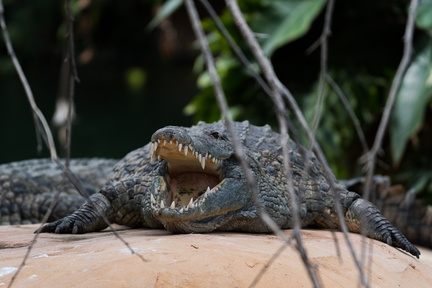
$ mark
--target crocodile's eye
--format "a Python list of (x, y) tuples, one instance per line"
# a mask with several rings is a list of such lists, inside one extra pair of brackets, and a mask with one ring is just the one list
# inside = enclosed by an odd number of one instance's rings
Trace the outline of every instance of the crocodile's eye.
[(216, 139), (227, 140), (227, 139), (224, 135), (219, 133), (220, 132), (214, 131), (210, 131), (209, 133), (212, 137)]
[(220, 139), (218, 138), (220, 137), (218, 132), (216, 131), (211, 131), (210, 134), (212, 136), (216, 139)]

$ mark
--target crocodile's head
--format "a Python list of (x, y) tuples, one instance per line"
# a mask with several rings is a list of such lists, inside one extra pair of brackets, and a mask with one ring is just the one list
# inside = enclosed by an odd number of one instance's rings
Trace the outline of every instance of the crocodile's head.
[(152, 161), (158, 161), (157, 175), (154, 180), (150, 198), (153, 215), (163, 223), (167, 230), (174, 232), (209, 232), (226, 223), (231, 214), (243, 207), (248, 197), (247, 186), (240, 168), (237, 164), (232, 146), (224, 131), (224, 127), (222, 121), (217, 125), (202, 124), (189, 128), (169, 126), (156, 131), (152, 136), (151, 145)]

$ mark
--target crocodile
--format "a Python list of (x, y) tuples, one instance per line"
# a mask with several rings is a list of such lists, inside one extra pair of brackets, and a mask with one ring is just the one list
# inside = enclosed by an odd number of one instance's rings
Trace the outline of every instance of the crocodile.
[[(158, 130), (152, 135), (150, 143), (128, 154), (114, 166), (105, 185), (77, 210), (68, 216), (44, 225), (35, 232), (68, 233), (78, 234), (103, 230), (108, 227), (107, 221), (131, 227), (164, 228), (174, 233), (203, 233), (215, 231), (240, 231), (256, 233), (268, 233), (272, 230), (261, 218), (253, 193), (250, 189), (233, 148), (233, 144), (223, 121), (208, 124), (203, 122), (191, 127), (168, 126)], [(350, 232), (359, 233), (401, 249), (419, 258), (420, 252), (409, 240), (382, 215), (375, 205), (337, 183), (334, 175), (325, 175), (320, 163), (313, 153), (290, 139), (288, 144), (291, 181), (299, 206), (299, 216), (302, 228), (341, 229), (341, 220), (345, 222)], [(260, 202), (273, 221), (283, 230), (294, 227), (292, 209), (281, 144), (281, 135), (273, 131), (268, 125), (260, 127), (245, 122), (232, 122), (236, 135), (239, 139), (248, 164), (256, 182)], [(338, 201), (345, 219), (340, 219), (337, 212)]]

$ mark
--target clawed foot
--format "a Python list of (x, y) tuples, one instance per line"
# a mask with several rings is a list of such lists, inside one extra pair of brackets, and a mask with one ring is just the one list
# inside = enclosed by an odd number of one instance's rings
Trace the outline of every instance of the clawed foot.
[(68, 216), (51, 223), (48, 223), (36, 230), (34, 233), (46, 233), (67, 234), (80, 234), (88, 232), (86, 228), (84, 223), (75, 217), (76, 215), (72, 214)]
[[(103, 230), (108, 226), (104, 218), (108, 215), (111, 208), (108, 200), (101, 194), (98, 193), (91, 196), (92, 206), (87, 202), (83, 204), (81, 208), (68, 216), (51, 223), (46, 224), (34, 232), (37, 233), (42, 233), (73, 234), (79, 234)], [(93, 208), (96, 207), (97, 211)]]
[(421, 254), (419, 250), (412, 244), (411, 244), (405, 236), (397, 229), (393, 226), (387, 221), (387, 225), (385, 222), (380, 230), (378, 228), (376, 233), (382, 233), (378, 235), (377, 234), (377, 238), (381, 238), (382, 236), (382, 239), (377, 239), (387, 243), (388, 245), (399, 248), (406, 251), (419, 258), (420, 254)]
[(420, 252), (406, 237), (385, 218), (383, 217), (378, 208), (368, 201), (361, 199), (357, 199), (350, 206), (346, 215), (347, 223), (351, 231), (360, 233), (364, 231), (368, 237), (379, 240), (391, 246), (402, 249), (419, 258)]

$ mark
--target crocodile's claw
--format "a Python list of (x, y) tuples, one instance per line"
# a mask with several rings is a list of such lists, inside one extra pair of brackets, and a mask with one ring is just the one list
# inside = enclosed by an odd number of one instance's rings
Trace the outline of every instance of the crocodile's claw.
[[(106, 212), (110, 205), (107, 199), (98, 193), (91, 196), (91, 198), (93, 205), (91, 205), (87, 202), (83, 204), (81, 208), (68, 216), (51, 223), (46, 224), (35, 231), (34, 233), (44, 233), (71, 234), (79, 234), (103, 230), (108, 226), (101, 214), (107, 216)], [(97, 207), (98, 212), (93, 208)]]
[(402, 249), (419, 258), (420, 252), (406, 237), (385, 218), (383, 217), (378, 208), (368, 201), (361, 199), (357, 199), (352, 203), (347, 212), (346, 219), (350, 231), (361, 233), (363, 229), (368, 237), (379, 240), (391, 246)]

